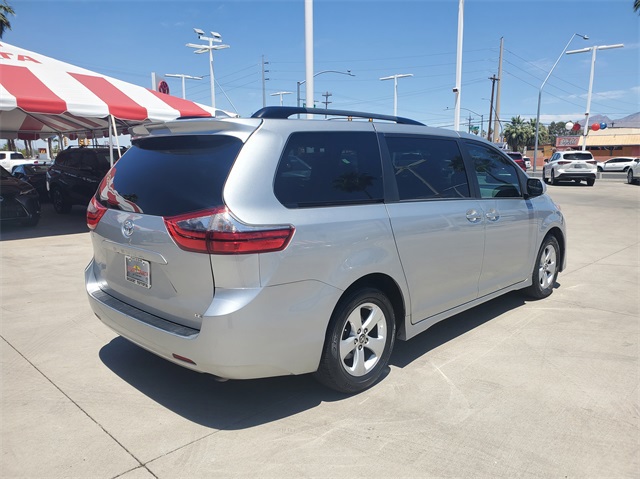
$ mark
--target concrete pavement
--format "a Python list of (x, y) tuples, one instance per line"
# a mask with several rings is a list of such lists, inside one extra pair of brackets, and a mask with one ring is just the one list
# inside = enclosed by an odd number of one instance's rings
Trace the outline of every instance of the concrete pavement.
[(558, 277), (559, 288), (545, 301), (528, 301), (515, 292), (449, 319), (408, 342), (397, 342), (388, 375), (372, 389), (349, 398), (325, 389), (308, 376), (222, 383), (163, 361), (116, 336), (93, 316), (85, 296), (82, 272), (92, 253), (81, 208), (62, 218), (44, 204), (44, 217), (36, 229), (3, 228), (0, 244), (1, 478), (136, 478), (214, 477), (225, 478), (429, 477), (636, 478), (640, 472), (639, 387), (640, 188), (614, 179), (587, 185), (550, 186), (548, 190), (567, 216), (569, 236), (568, 269)]

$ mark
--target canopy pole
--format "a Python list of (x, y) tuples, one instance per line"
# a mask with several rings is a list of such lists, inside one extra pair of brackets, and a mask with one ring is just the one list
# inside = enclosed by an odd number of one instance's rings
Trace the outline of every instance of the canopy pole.
[[(113, 130), (112, 123), (110, 120), (109, 122), (108, 134), (109, 138), (109, 150), (110, 166), (112, 169), (113, 165), (113, 153), (112, 138)], [(109, 118), (112, 118), (111, 114)]]
[(122, 156), (117, 135), (117, 130), (115, 121), (115, 117), (113, 115), (109, 115), (110, 117), (109, 128), (110, 132), (109, 136), (110, 148), (110, 157), (111, 167), (113, 167), (113, 157), (112, 136), (112, 132), (115, 137), (116, 144), (118, 151), (118, 160)]

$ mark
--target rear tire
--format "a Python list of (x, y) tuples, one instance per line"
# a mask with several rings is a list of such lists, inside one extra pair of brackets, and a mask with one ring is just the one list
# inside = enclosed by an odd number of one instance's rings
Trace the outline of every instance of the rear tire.
[(60, 214), (68, 214), (71, 210), (72, 206), (66, 199), (60, 188), (57, 187), (53, 189), (51, 196), (53, 207), (56, 212)]
[(35, 227), (38, 223), (40, 219), (40, 215), (34, 215), (28, 219), (24, 220), (21, 220), (21, 225), (28, 227)]
[(555, 174), (553, 168), (551, 171), (551, 178), (550, 180), (551, 184), (555, 186), (558, 183), (555, 177)]
[(634, 179), (633, 170), (629, 169), (627, 172), (627, 183), (630, 184), (634, 184), (636, 180)]
[(394, 344), (396, 328), (394, 310), (391, 303), (384, 293), (374, 288), (367, 287), (352, 292), (340, 300), (331, 317), (319, 367), (315, 374), (316, 379), (326, 386), (340, 392), (351, 394), (360, 392), (372, 386), (380, 377), (387, 366)]
[(542, 299), (547, 297), (551, 294), (558, 275), (558, 260), (560, 257), (560, 249), (557, 239), (553, 236), (547, 236), (543, 242), (537, 256), (532, 275), (532, 285), (524, 290), (527, 295), (535, 299)]
[(587, 179), (586, 181), (588, 186), (594, 186), (595, 182), (595, 179)]

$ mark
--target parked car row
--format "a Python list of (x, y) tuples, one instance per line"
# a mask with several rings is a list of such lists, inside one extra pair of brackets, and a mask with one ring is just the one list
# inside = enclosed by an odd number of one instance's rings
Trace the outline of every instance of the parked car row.
[[(59, 213), (68, 213), (73, 205), (87, 206), (99, 183), (110, 168), (111, 162), (109, 147), (71, 147), (59, 153), (52, 164), (41, 160), (25, 159), (20, 152), (0, 152), (0, 157), (8, 167), (3, 167), (2, 180), (0, 188), (0, 200), (1, 204), (0, 219), (4, 222), (18, 222), (24, 225), (35, 226), (40, 218), (40, 202), (51, 200), (55, 211)], [(114, 162), (121, 156), (115, 151)], [(121, 153), (127, 150), (123, 148)]]
[(7, 169), (0, 167), (0, 223), (17, 222), (26, 226), (35, 226), (38, 222), (40, 218), (40, 204), (39, 195), (35, 188), (30, 184), (11, 175)]

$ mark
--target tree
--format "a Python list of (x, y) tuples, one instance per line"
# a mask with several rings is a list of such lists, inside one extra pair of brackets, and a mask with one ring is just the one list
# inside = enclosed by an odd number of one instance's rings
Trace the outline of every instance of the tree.
[[(549, 133), (547, 127), (540, 123), (538, 130), (538, 145), (549, 144)], [(535, 141), (536, 119), (530, 119), (530, 125), (534, 133), (530, 141), (527, 146), (535, 146)]]
[(640, 0), (634, 0), (634, 7), (633, 5), (634, 11), (638, 12), (640, 9)]
[(513, 151), (522, 151), (525, 146), (533, 139), (535, 132), (534, 128), (532, 128), (531, 123), (527, 123), (519, 116), (515, 117), (512, 117), (511, 122), (505, 126), (503, 132), (506, 142)]
[(15, 15), (15, 13), (11, 6), (8, 5), (6, 0), (3, 0), (3, 3), (0, 4), (0, 39), (3, 37), (5, 30), (11, 30), (11, 26), (10, 22), (7, 17), (10, 15)]

